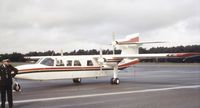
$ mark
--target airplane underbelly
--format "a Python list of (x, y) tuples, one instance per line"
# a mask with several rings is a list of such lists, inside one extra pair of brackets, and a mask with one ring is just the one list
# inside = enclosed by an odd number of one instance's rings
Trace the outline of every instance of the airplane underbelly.
[(108, 76), (112, 74), (112, 70), (107, 70), (105, 71), (69, 71), (71, 72), (65, 71), (59, 71), (51, 72), (53, 71), (49, 72), (45, 72), (29, 73), (19, 74), (15, 77), (23, 79), (38, 80), (47, 80), (62, 79), (78, 78), (98, 77), (103, 76)]

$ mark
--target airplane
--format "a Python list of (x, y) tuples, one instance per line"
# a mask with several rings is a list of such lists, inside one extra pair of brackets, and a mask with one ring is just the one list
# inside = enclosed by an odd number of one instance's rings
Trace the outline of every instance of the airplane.
[[(101, 49), (99, 55), (81, 55), (65, 56), (64, 57), (62, 53), (61, 56), (39, 56), (25, 57), (28, 59), (40, 59), (34, 64), (28, 64), (15, 67), (19, 70), (19, 72), (16, 77), (19, 78), (23, 79), (36, 80), (44, 80), (67, 79), (72, 79), (74, 83), (81, 83), (81, 79), (83, 78), (96, 77), (108, 76), (112, 76), (110, 83), (116, 85), (120, 84), (120, 80), (118, 76), (118, 72), (121, 70), (125, 69), (138, 63), (139, 63), (140, 59), (149, 58), (163, 58), (190, 57), (198, 55), (200, 55), (200, 53), (167, 53), (145, 54), (139, 54), (139, 47), (144, 44), (160, 43), (164, 43), (162, 42), (140, 42), (139, 39), (139, 33), (135, 33), (137, 34), (133, 34), (129, 35), (124, 39), (115, 40), (115, 38), (113, 35), (113, 40), (111, 45), (113, 46), (113, 54), (107, 55), (103, 55)], [(21, 91), (21, 87), (18, 82), (14, 81), (14, 84), (13, 89), (17, 91)], [(115, 49), (119, 49), (121, 50), (121, 54), (115, 54)]]

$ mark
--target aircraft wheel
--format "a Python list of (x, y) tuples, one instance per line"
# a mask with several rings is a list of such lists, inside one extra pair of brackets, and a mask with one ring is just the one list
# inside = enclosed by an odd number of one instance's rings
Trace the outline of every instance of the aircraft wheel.
[(114, 78), (111, 78), (110, 83), (113, 84), (114, 84)]
[(16, 82), (13, 86), (13, 90), (17, 91), (17, 92), (21, 91), (21, 86), (17, 83)]
[(118, 84), (116, 85), (120, 84), (120, 82), (119, 78), (117, 78), (114, 80), (114, 84)]
[(119, 78), (111, 78), (111, 84), (116, 84), (116, 85), (120, 84), (120, 82)]
[(74, 78), (73, 81), (75, 83), (81, 83), (81, 78)]

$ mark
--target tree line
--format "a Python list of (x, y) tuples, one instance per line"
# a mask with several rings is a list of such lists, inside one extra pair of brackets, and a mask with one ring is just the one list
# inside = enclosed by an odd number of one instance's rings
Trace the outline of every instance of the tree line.
[[(167, 47), (155, 47), (148, 49), (140, 47), (139, 49), (139, 53), (141, 54), (158, 53), (175, 53), (192, 52), (200, 52), (200, 45), (190, 45), (188, 46)], [(49, 51), (42, 52), (32, 51), (28, 53), (24, 54), (16, 52), (14, 52), (10, 54), (0, 54), (0, 59), (1, 61), (4, 59), (9, 58), (11, 61), (16, 62), (22, 62), (26, 61), (25, 56), (56, 56), (61, 55), (61, 53), (53, 51), (54, 50), (47, 50)], [(197, 57), (187, 58), (158, 58), (146, 59), (142, 59), (141, 62), (187, 62), (191, 63), (192, 62), (196, 62), (200, 63), (200, 56), (195, 56)], [(69, 52), (64, 52), (63, 55), (99, 55), (100, 51), (95, 49), (88, 50), (78, 49), (80, 50), (76, 50)], [(105, 49), (107, 50), (102, 50), (102, 53), (105, 54), (113, 54), (113, 51), (109, 49)], [(121, 52), (121, 50), (115, 50), (115, 54), (120, 54)]]

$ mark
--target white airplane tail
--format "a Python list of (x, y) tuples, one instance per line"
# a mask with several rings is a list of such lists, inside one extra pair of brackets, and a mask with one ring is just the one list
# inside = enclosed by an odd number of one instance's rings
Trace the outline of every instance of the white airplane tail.
[(135, 54), (139, 54), (139, 47), (144, 44), (160, 43), (166, 43), (164, 42), (159, 41), (151, 42), (139, 42), (139, 33), (135, 33), (137, 34), (133, 34), (126, 36), (126, 37), (125, 39), (121, 39), (113, 42), (113, 46), (115, 46), (117, 48), (122, 50), (121, 55), (126, 55)]
[(121, 55), (132, 54), (139, 54), (139, 46), (142, 44), (140, 43), (139, 42), (139, 33), (135, 33), (137, 34), (132, 34), (125, 37), (127, 38), (118, 40), (115, 42), (117, 44), (115, 45), (118, 50), (119, 48), (122, 52), (121, 53)]

